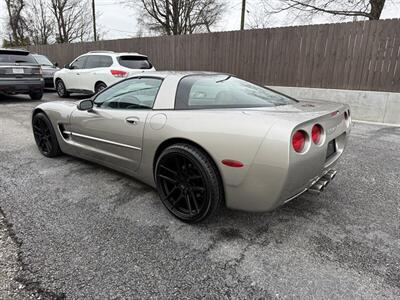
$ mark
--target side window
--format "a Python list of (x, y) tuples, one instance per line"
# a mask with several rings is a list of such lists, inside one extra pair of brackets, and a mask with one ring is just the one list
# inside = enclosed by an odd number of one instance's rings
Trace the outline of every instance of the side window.
[(113, 62), (111, 57), (110, 56), (102, 55), (90, 55), (87, 60), (85, 68), (87, 69), (98, 68), (110, 67), (111, 66)]
[(84, 68), (87, 57), (85, 56), (83, 57), (81, 57), (75, 60), (70, 66), (71, 69), (82, 69)]
[(113, 109), (150, 109), (152, 108), (159, 89), (163, 80), (159, 78), (140, 77), (142, 78), (134, 78), (123, 81), (109, 88), (97, 96), (94, 102), (97, 107)]

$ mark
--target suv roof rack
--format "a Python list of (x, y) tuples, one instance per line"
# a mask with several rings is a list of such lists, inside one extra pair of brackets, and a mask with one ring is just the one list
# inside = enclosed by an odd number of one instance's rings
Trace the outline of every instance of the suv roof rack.
[(90, 51), (87, 53), (114, 53), (114, 51), (100, 50), (98, 51)]

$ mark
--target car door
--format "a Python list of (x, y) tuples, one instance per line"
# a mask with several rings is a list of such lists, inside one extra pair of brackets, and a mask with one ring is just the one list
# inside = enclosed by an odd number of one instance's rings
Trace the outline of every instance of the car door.
[(81, 70), (80, 75), (80, 89), (87, 91), (94, 92), (95, 88), (95, 84), (99, 81), (104, 82), (104, 71), (111, 66), (113, 62), (112, 58), (108, 55), (88, 55), (86, 63), (85, 68)]
[(100, 161), (110, 166), (129, 171), (136, 171), (140, 164), (142, 154), (143, 134), (145, 125), (148, 114), (151, 112), (156, 96), (161, 84), (162, 79), (158, 78), (143, 77), (141, 78), (131, 78), (123, 81), (105, 90), (96, 96), (94, 108), (88, 111), (83, 111), (77, 110), (72, 113), (71, 118), (71, 137), (73, 142), (79, 149), (81, 155)]
[(68, 69), (66, 69), (66, 73), (63, 77), (63, 80), (68, 90), (80, 90), (81, 83), (80, 74), (85, 67), (87, 56), (82, 56), (80, 57), (79, 57), (74, 61), (70, 64)]

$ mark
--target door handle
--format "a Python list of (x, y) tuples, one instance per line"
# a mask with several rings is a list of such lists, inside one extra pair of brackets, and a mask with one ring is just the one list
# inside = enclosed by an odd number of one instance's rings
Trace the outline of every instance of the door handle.
[(126, 117), (126, 122), (129, 124), (133, 125), (137, 125), (139, 120), (138, 118), (134, 117), (128, 117), (127, 119)]
[(76, 75), (80, 75), (80, 73), (76, 73)]

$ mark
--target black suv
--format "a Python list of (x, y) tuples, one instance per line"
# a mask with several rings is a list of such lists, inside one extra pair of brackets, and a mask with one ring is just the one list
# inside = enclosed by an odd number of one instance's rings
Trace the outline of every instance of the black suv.
[(42, 77), (42, 71), (40, 66), (29, 52), (25, 50), (5, 49), (0, 49), (0, 93), (13, 94), (29, 94), (32, 100), (40, 100), (43, 95), (44, 81)]

